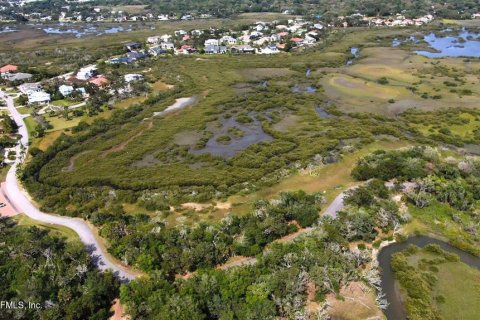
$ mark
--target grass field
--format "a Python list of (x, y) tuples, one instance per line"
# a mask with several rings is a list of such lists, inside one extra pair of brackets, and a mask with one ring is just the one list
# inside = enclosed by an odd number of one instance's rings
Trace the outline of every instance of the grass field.
[[(480, 312), (480, 270), (458, 261), (457, 262), (445, 261), (441, 255), (428, 251), (425, 247), (407, 256), (408, 265), (419, 273), (432, 277), (431, 285), (428, 294), (431, 300), (431, 308), (437, 311), (441, 319), (451, 319), (472, 320), (477, 319)], [(406, 294), (402, 287), (402, 295)]]
[(445, 319), (452, 319), (473, 320), (477, 319), (480, 312), (480, 271), (460, 262), (452, 262), (439, 265), (438, 282), (433, 291), (435, 296), (441, 295), (445, 297), (445, 303), (441, 303), (437, 304), (440, 315)]
[(384, 150), (401, 148), (409, 146), (409, 143), (404, 141), (380, 141), (369, 145), (351, 154), (345, 155), (340, 162), (333, 164), (325, 165), (314, 169), (314, 176), (307, 173), (298, 173), (286, 178), (277, 184), (271, 187), (264, 188), (260, 191), (243, 196), (236, 195), (229, 198), (229, 202), (232, 203), (232, 211), (239, 214), (245, 213), (251, 210), (253, 203), (258, 200), (271, 198), (283, 191), (290, 191), (303, 190), (310, 193), (317, 192), (324, 192), (328, 202), (334, 199), (340, 192), (357, 183), (351, 176), (351, 171), (354, 167), (358, 159), (378, 149), (384, 149)]
[(73, 105), (77, 103), (70, 101), (69, 101), (65, 99), (60, 99), (62, 100), (56, 100), (51, 102), (52, 105), (62, 107), (68, 107)]
[(55, 235), (62, 237), (65, 237), (69, 241), (80, 241), (80, 239), (76, 233), (72, 230), (66, 227), (44, 223), (34, 220), (23, 214), (20, 214), (13, 217), (13, 218), (19, 225), (28, 227), (33, 226), (48, 230)]

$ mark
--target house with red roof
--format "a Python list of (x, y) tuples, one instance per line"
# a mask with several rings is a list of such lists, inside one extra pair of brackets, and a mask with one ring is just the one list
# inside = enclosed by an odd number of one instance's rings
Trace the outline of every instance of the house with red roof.
[(89, 80), (88, 82), (95, 85), (99, 87), (104, 85), (108, 84), (109, 80), (103, 75), (99, 75)]
[(291, 38), (291, 41), (296, 44), (299, 45), (303, 43), (303, 39), (301, 38), (293, 37), (295, 38)]
[(15, 72), (18, 70), (18, 66), (12, 65), (6, 65), (0, 68), (0, 74), (6, 73), (10, 73)]

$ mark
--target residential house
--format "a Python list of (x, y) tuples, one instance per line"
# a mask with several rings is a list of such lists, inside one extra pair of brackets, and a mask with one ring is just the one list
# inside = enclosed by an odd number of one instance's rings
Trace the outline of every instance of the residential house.
[(219, 46), (219, 44), (220, 44), (218, 39), (207, 39), (204, 43), (204, 45), (205, 47), (210, 46)]
[(280, 41), (281, 37), (277, 34), (274, 34), (270, 35), (270, 41), (272, 42), (276, 42)]
[(175, 48), (174, 43), (168, 42), (164, 42), (160, 44), (160, 47), (164, 50), (174, 50)]
[(257, 49), (256, 52), (258, 54), (276, 54), (280, 52), (278, 48), (277, 47), (273, 45), (268, 45), (270, 46), (265, 46), (267, 47)]
[(129, 60), (129, 62), (133, 62), (139, 60), (141, 60), (147, 58), (147, 55), (145, 53), (139, 52), (128, 52), (126, 55)]
[(166, 54), (167, 52), (166, 50), (161, 48), (160, 46), (155, 46), (157, 47), (153, 47), (148, 50), (148, 53), (153, 56), (157, 56)]
[(172, 36), (168, 34), (163, 34), (165, 35), (160, 36), (161, 41), (165, 42), (169, 42), (172, 37)]
[(194, 54), (192, 53), (197, 53), (198, 51), (197, 49), (189, 45), (182, 45), (181, 47), (175, 50), (175, 54), (177, 55), (181, 55), (181, 54), (185, 55)]
[(162, 40), (160, 36), (150, 36), (152, 37), (148, 37), (147, 40), (146, 40), (148, 44), (152, 44), (155, 45), (159, 44)]
[(13, 82), (14, 81), (25, 81), (30, 79), (34, 76), (32, 74), (28, 73), (2, 73), (1, 76), (4, 80)]
[(311, 45), (315, 44), (317, 41), (317, 39), (309, 35), (306, 35), (306, 36), (303, 42), (304, 44)]
[(249, 45), (235, 45), (230, 48), (231, 52), (235, 54), (240, 54), (255, 53), (255, 49), (253, 48)]
[(126, 50), (133, 51), (141, 48), (141, 43), (137, 42), (127, 42), (129, 43), (125, 43), (125, 47), (128, 49)]
[(304, 40), (300, 38), (296, 37), (292, 38), (290, 40), (297, 45), (299, 45), (303, 44)]
[(159, 21), (167, 21), (169, 20), (169, 16), (165, 14), (159, 14), (161, 15), (157, 15), (159, 16), (157, 17)]
[(8, 73), (12, 73), (17, 71), (18, 70), (18, 66), (12, 65), (6, 65), (0, 68), (0, 74)]
[(202, 35), (203, 33), (203, 31), (198, 29), (194, 29), (196, 30), (192, 30), (191, 33), (192, 35), (197, 37)]
[(86, 66), (88, 67), (81, 68), (77, 74), (76, 75), (77, 79), (82, 80), (87, 80), (93, 77), (96, 73), (96, 66)]
[(132, 62), (128, 57), (116, 57), (118, 58), (113, 58), (106, 61), (106, 63), (115, 64), (119, 64), (121, 63), (126, 64)]
[(268, 43), (272, 40), (271, 39), (270, 37), (263, 37), (259, 38), (260, 39), (254, 41), (254, 44), (258, 46), (262, 46), (266, 43)]
[(174, 32), (175, 36), (183, 36), (187, 34), (187, 31), (183, 30), (178, 30)]
[(88, 81), (90, 83), (96, 86), (100, 87), (104, 85), (108, 84), (109, 80), (103, 75), (99, 75), (94, 78)]
[(22, 84), (17, 87), (21, 93), (26, 94), (31, 91), (40, 91), (41, 89), (40, 85), (37, 83), (26, 83)]
[(205, 54), (223, 54), (227, 52), (227, 50), (226, 46), (210, 45), (209, 45), (204, 48)]
[(76, 88), (76, 90), (73, 86), (65, 85), (60, 85), (58, 89), (60, 93), (61, 93), (63, 97), (66, 97), (72, 94), (74, 91), (79, 92), (85, 97), (87, 94), (85, 88), (81, 87), (82, 88)]
[(144, 79), (143, 75), (139, 74), (127, 74), (123, 76), (125, 77), (124, 78), (127, 83), (129, 83), (135, 81), (139, 81)]
[(50, 102), (51, 100), (51, 95), (42, 90), (38, 90), (40, 91), (28, 91), (27, 94), (28, 100), (28, 104), (45, 104)]
[(69, 96), (74, 90), (73, 86), (64, 85), (60, 85), (58, 89), (60, 93), (61, 93), (63, 97)]
[(227, 35), (228, 36), (224, 36), (220, 39), (220, 43), (222, 44), (233, 45), (237, 43), (237, 40), (236, 39), (232, 37)]

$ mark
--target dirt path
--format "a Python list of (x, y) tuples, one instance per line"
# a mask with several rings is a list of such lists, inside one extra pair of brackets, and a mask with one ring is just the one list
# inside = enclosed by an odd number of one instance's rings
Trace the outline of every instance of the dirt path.
[(74, 169), (76, 159), (77, 159), (81, 156), (90, 152), (91, 152), (91, 150), (87, 150), (73, 156), (69, 159), (69, 165), (65, 168), (64, 169), (65, 172), (72, 172)]
[(101, 153), (101, 158), (104, 158), (108, 155), (112, 153), (121, 151), (127, 147), (129, 143), (140, 136), (147, 130), (152, 128), (153, 127), (153, 123), (154, 122), (150, 121), (147, 126), (147, 128), (142, 129), (142, 130), (133, 136), (122, 142), (106, 150)]

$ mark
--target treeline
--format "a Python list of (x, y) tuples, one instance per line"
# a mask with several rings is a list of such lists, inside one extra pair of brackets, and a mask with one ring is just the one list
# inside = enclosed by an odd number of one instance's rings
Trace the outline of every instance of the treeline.
[(318, 233), (293, 243), (272, 245), (267, 254), (263, 254), (255, 265), (238, 267), (225, 271), (210, 269), (201, 271), (188, 280), (178, 279), (172, 282), (161, 272), (153, 272), (149, 278), (138, 279), (122, 287), (121, 299), (134, 319), (162, 319), (166, 320), (187, 319), (231, 319), (258, 320), (283, 318), (287, 319), (306, 319), (310, 313), (314, 316), (317, 311), (308, 311), (305, 307), (308, 296), (308, 290), (315, 292), (312, 301), (323, 302), (326, 294), (339, 292), (340, 288), (350, 281), (361, 280), (362, 276), (356, 269), (369, 261), (369, 256), (363, 252), (351, 251), (337, 243), (326, 233), (319, 231)]
[(253, 256), (261, 252), (264, 247), (273, 241), (298, 230), (297, 225), (301, 227), (309, 227), (316, 223), (319, 217), (319, 207), (324, 198), (319, 194), (310, 195), (300, 191), (281, 194), (279, 199), (271, 202), (263, 201), (256, 202), (254, 212), (241, 216), (231, 215), (216, 224), (201, 223), (193, 227), (167, 228), (163, 222), (156, 220), (151, 220), (145, 215), (130, 216), (124, 214), (98, 213), (93, 215), (91, 219), (93, 223), (100, 225), (100, 234), (109, 240), (110, 246), (109, 251), (119, 258), (146, 271), (159, 270), (172, 277), (176, 274), (206, 268), (211, 268), (226, 261), (233, 255)]
[[(306, 308), (308, 302), (323, 303), (327, 294), (338, 294), (341, 288), (351, 281), (362, 281), (369, 283), (377, 279), (367, 266), (371, 260), (370, 251), (349, 244), (355, 241), (371, 242), (377, 235), (377, 230), (383, 229), (387, 233), (402, 218), (394, 202), (390, 201), (391, 192), (380, 181), (373, 181), (366, 185), (351, 191), (347, 198), (348, 205), (337, 218), (323, 217), (311, 232), (289, 243), (272, 243), (266, 251), (257, 256), (257, 262), (252, 265), (236, 267), (223, 271), (216, 269), (201, 269), (189, 279), (174, 279), (163, 270), (151, 272), (149, 279), (137, 279), (121, 288), (121, 301), (127, 305), (129, 313), (136, 319), (245, 319), (307, 319), (326, 316), (325, 312), (319, 309), (313, 310)], [(291, 194), (284, 194), (274, 205), (261, 202), (257, 205), (254, 214), (247, 220), (259, 221), (253, 216), (269, 216), (275, 211), (293, 212), (309, 212), (308, 207), (298, 200), (311, 198), (311, 204), (318, 202), (318, 195), (305, 196), (302, 192)], [(254, 230), (244, 226), (245, 233), (263, 234), (272, 227)], [(240, 225), (229, 221), (227, 225)]]
[(29, 302), (39, 304), (40, 309), (28, 308), (8, 309), (2, 308), (1, 319), (108, 319), (112, 302), (119, 294), (119, 280), (110, 272), (101, 273), (83, 246), (80, 242), (67, 242), (63, 239), (52, 235), (47, 231), (34, 227), (23, 227), (16, 225), (10, 218), (0, 218), (0, 279), (0, 300), (10, 302)]
[[(394, 180), (399, 188), (403, 188), (406, 199), (409, 203), (419, 208), (425, 208), (439, 202), (447, 205), (454, 209), (449, 217), (455, 225), (459, 225), (463, 233), (446, 234), (454, 245), (476, 255), (480, 255), (478, 244), (479, 226), (478, 208), (480, 207), (480, 160), (476, 157), (466, 157), (459, 159), (451, 157), (444, 159), (436, 149), (423, 146), (397, 151), (378, 151), (358, 161), (357, 165), (352, 172), (353, 176), (361, 181), (376, 178), (385, 181)], [(464, 221), (455, 214), (455, 210), (463, 212), (469, 217), (468, 221)]]

